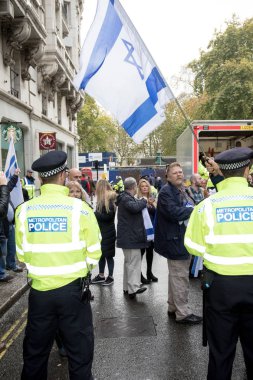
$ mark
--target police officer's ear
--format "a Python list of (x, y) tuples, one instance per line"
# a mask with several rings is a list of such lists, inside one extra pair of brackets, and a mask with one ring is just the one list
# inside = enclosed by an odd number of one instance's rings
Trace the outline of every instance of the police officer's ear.
[(245, 166), (244, 175), (243, 176), (247, 179), (249, 175), (250, 167), (251, 166), (247, 166), (246, 168)]

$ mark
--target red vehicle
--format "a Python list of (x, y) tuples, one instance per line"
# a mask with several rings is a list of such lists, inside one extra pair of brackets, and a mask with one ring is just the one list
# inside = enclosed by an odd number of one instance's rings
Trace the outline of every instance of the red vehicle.
[(185, 177), (188, 178), (194, 173), (198, 173), (199, 153), (204, 152), (206, 156), (212, 157), (225, 150), (239, 146), (253, 148), (253, 120), (222, 120), (218, 121), (212, 120), (202, 120), (200, 121), (194, 121), (191, 123), (192, 131), (189, 126), (184, 131), (177, 139), (176, 156), (178, 162), (182, 164), (184, 171)]

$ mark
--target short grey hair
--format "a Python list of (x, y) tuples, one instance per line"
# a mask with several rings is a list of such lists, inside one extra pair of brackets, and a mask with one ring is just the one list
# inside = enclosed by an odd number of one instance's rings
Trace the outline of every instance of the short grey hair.
[(136, 185), (137, 187), (137, 182), (135, 178), (131, 177), (129, 177), (125, 179), (124, 182), (124, 186), (125, 190), (132, 190)]

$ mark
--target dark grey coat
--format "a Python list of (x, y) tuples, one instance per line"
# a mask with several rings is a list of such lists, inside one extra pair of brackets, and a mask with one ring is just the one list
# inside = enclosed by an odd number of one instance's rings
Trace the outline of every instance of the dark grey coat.
[(130, 194), (125, 191), (119, 195), (117, 199), (118, 213), (117, 236), (117, 247), (121, 248), (130, 249), (138, 249), (145, 248), (149, 245), (147, 241), (147, 238), (142, 214), (142, 210), (146, 207), (147, 203), (146, 199), (138, 199), (134, 197)]

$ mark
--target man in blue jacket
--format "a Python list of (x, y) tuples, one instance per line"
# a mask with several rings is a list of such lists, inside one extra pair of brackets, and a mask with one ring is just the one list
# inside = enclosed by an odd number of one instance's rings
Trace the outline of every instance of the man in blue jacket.
[(188, 305), (189, 285), (189, 267), (191, 258), (188, 252), (184, 246), (184, 237), (187, 223), (194, 206), (194, 202), (185, 191), (183, 184), (184, 178), (182, 167), (179, 163), (175, 162), (168, 166), (166, 173), (168, 182), (159, 192), (155, 228), (155, 236), (154, 245), (155, 251), (166, 258), (168, 262), (169, 276), (168, 301), (168, 315), (174, 317), (178, 323), (187, 324), (197, 324), (201, 322), (202, 318), (192, 313)]

